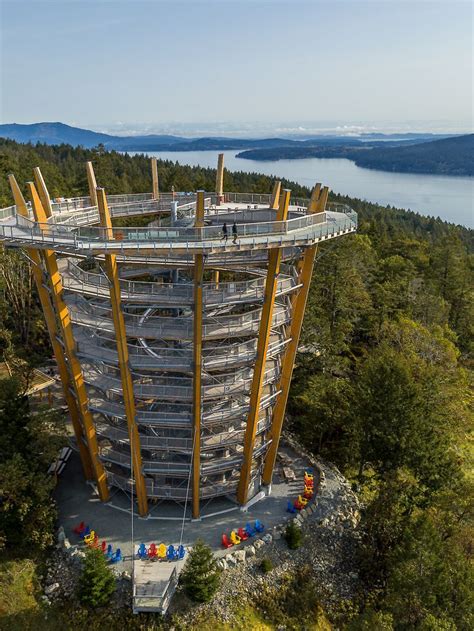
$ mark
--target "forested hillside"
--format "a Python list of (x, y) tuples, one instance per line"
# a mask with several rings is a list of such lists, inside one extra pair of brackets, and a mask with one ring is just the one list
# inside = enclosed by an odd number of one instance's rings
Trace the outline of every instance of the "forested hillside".
[(301, 143), (297, 145), (249, 149), (238, 154), (238, 157), (259, 161), (269, 161), (285, 159), (318, 158), (346, 158), (354, 161), (357, 165), (362, 167), (387, 171), (428, 174), (470, 176), (474, 175), (474, 134), (413, 144), (407, 143), (401, 146), (390, 146), (390, 143), (378, 143), (372, 147), (367, 143), (354, 147), (342, 144), (338, 146), (327, 146), (314, 143), (310, 146)]
[[(474, 548), (472, 521), (472, 411), (469, 391), (472, 381), (474, 302), (473, 298), (472, 231), (413, 213), (331, 194), (333, 199), (350, 204), (359, 214), (359, 233), (320, 246), (316, 261), (301, 345), (291, 390), (287, 425), (308, 449), (337, 464), (352, 483), (363, 503), (362, 536), (359, 551), (359, 596), (353, 602), (339, 602), (331, 621), (335, 628), (358, 630), (418, 629), (448, 631), (473, 629), (474, 621), (472, 556)], [(151, 191), (149, 160), (142, 156), (131, 157), (101, 150), (84, 150), (68, 146), (20, 145), (12, 141), (0, 141), (0, 206), (12, 203), (5, 176), (13, 171), (21, 184), (32, 179), (32, 167), (40, 166), (52, 195), (83, 195), (87, 191), (84, 161), (92, 159), (99, 183), (110, 193)], [(54, 509), (47, 500), (47, 485), (31, 504), (29, 486), (11, 477), (14, 458), (23, 458), (26, 475), (29, 458), (35, 462), (36, 479), (41, 476), (39, 457), (16, 436), (19, 426), (24, 435), (31, 420), (11, 402), (17, 400), (18, 386), (0, 381), (0, 547), (22, 555), (29, 541), (50, 533)], [(36, 362), (51, 354), (36, 296), (30, 292), (28, 263), (17, 254), (3, 251), (0, 258), (0, 338), (3, 357), (13, 361)], [(167, 162), (158, 162), (161, 190), (214, 189), (216, 171)], [(265, 175), (226, 172), (224, 190), (270, 192), (273, 180)], [(299, 196), (308, 195), (309, 190), (289, 181), (283, 184)], [(289, 613), (289, 628), (298, 628), (298, 614)]]

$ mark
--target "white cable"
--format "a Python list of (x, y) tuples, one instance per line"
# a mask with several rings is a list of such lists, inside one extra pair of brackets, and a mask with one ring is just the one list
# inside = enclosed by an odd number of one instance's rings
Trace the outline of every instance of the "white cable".
[(192, 451), (192, 456), (191, 460), (187, 486), (185, 502), (183, 516), (181, 531), (180, 540), (179, 545), (183, 545), (182, 544), (186, 514), (187, 505), (191, 478), (193, 466), (194, 454), (195, 440), (197, 431), (196, 427), (194, 431)]

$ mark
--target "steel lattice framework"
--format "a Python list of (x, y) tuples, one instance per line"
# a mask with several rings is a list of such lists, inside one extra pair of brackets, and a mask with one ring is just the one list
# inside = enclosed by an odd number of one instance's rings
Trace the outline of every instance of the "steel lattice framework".
[[(97, 186), (91, 162), (87, 164), (89, 197), (51, 200), (39, 169), (35, 169), (35, 183), (28, 183), (30, 202), (25, 202), (13, 175), (9, 177), (16, 206), (0, 210), (0, 238), (10, 246), (24, 248), (31, 262), (86, 478), (95, 481), (101, 499), (107, 502), (111, 486), (135, 494), (139, 513), (146, 516), (150, 500), (192, 500), (192, 517), (199, 517), (201, 500), (219, 496), (233, 496), (243, 506), (271, 481), (318, 243), (356, 231), (357, 216), (348, 206), (327, 203), (328, 189), (316, 184), (310, 200), (296, 200), (276, 182), (271, 195), (223, 193), (224, 164), (222, 154), (218, 161), (216, 193), (159, 193), (157, 163), (152, 159), (152, 194), (108, 196)], [(147, 227), (114, 227), (113, 218), (149, 216)]]

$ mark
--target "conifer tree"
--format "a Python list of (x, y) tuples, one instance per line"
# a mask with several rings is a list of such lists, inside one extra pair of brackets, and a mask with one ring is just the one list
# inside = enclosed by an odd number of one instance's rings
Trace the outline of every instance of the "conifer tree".
[(208, 602), (218, 589), (219, 584), (220, 572), (210, 547), (206, 545), (203, 541), (198, 540), (190, 554), (180, 578), (180, 580), (186, 592), (191, 599), (196, 602)]
[(107, 560), (101, 550), (95, 549), (89, 549), (86, 553), (82, 574), (80, 580), (80, 599), (82, 603), (94, 607), (102, 606), (108, 603), (116, 588), (115, 579), (111, 570), (107, 564)]

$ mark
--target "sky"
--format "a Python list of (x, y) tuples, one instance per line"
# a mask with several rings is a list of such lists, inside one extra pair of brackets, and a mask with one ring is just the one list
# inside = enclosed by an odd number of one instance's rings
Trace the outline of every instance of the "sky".
[(0, 118), (1, 123), (55, 121), (106, 131), (187, 131), (272, 129), (279, 130), (354, 128), (433, 131), (469, 131), (472, 127), (473, 4), (469, 1), (391, 0), (269, 1), (249, 0), (167, 1), (153, 0), (0, 0), (1, 71)]

